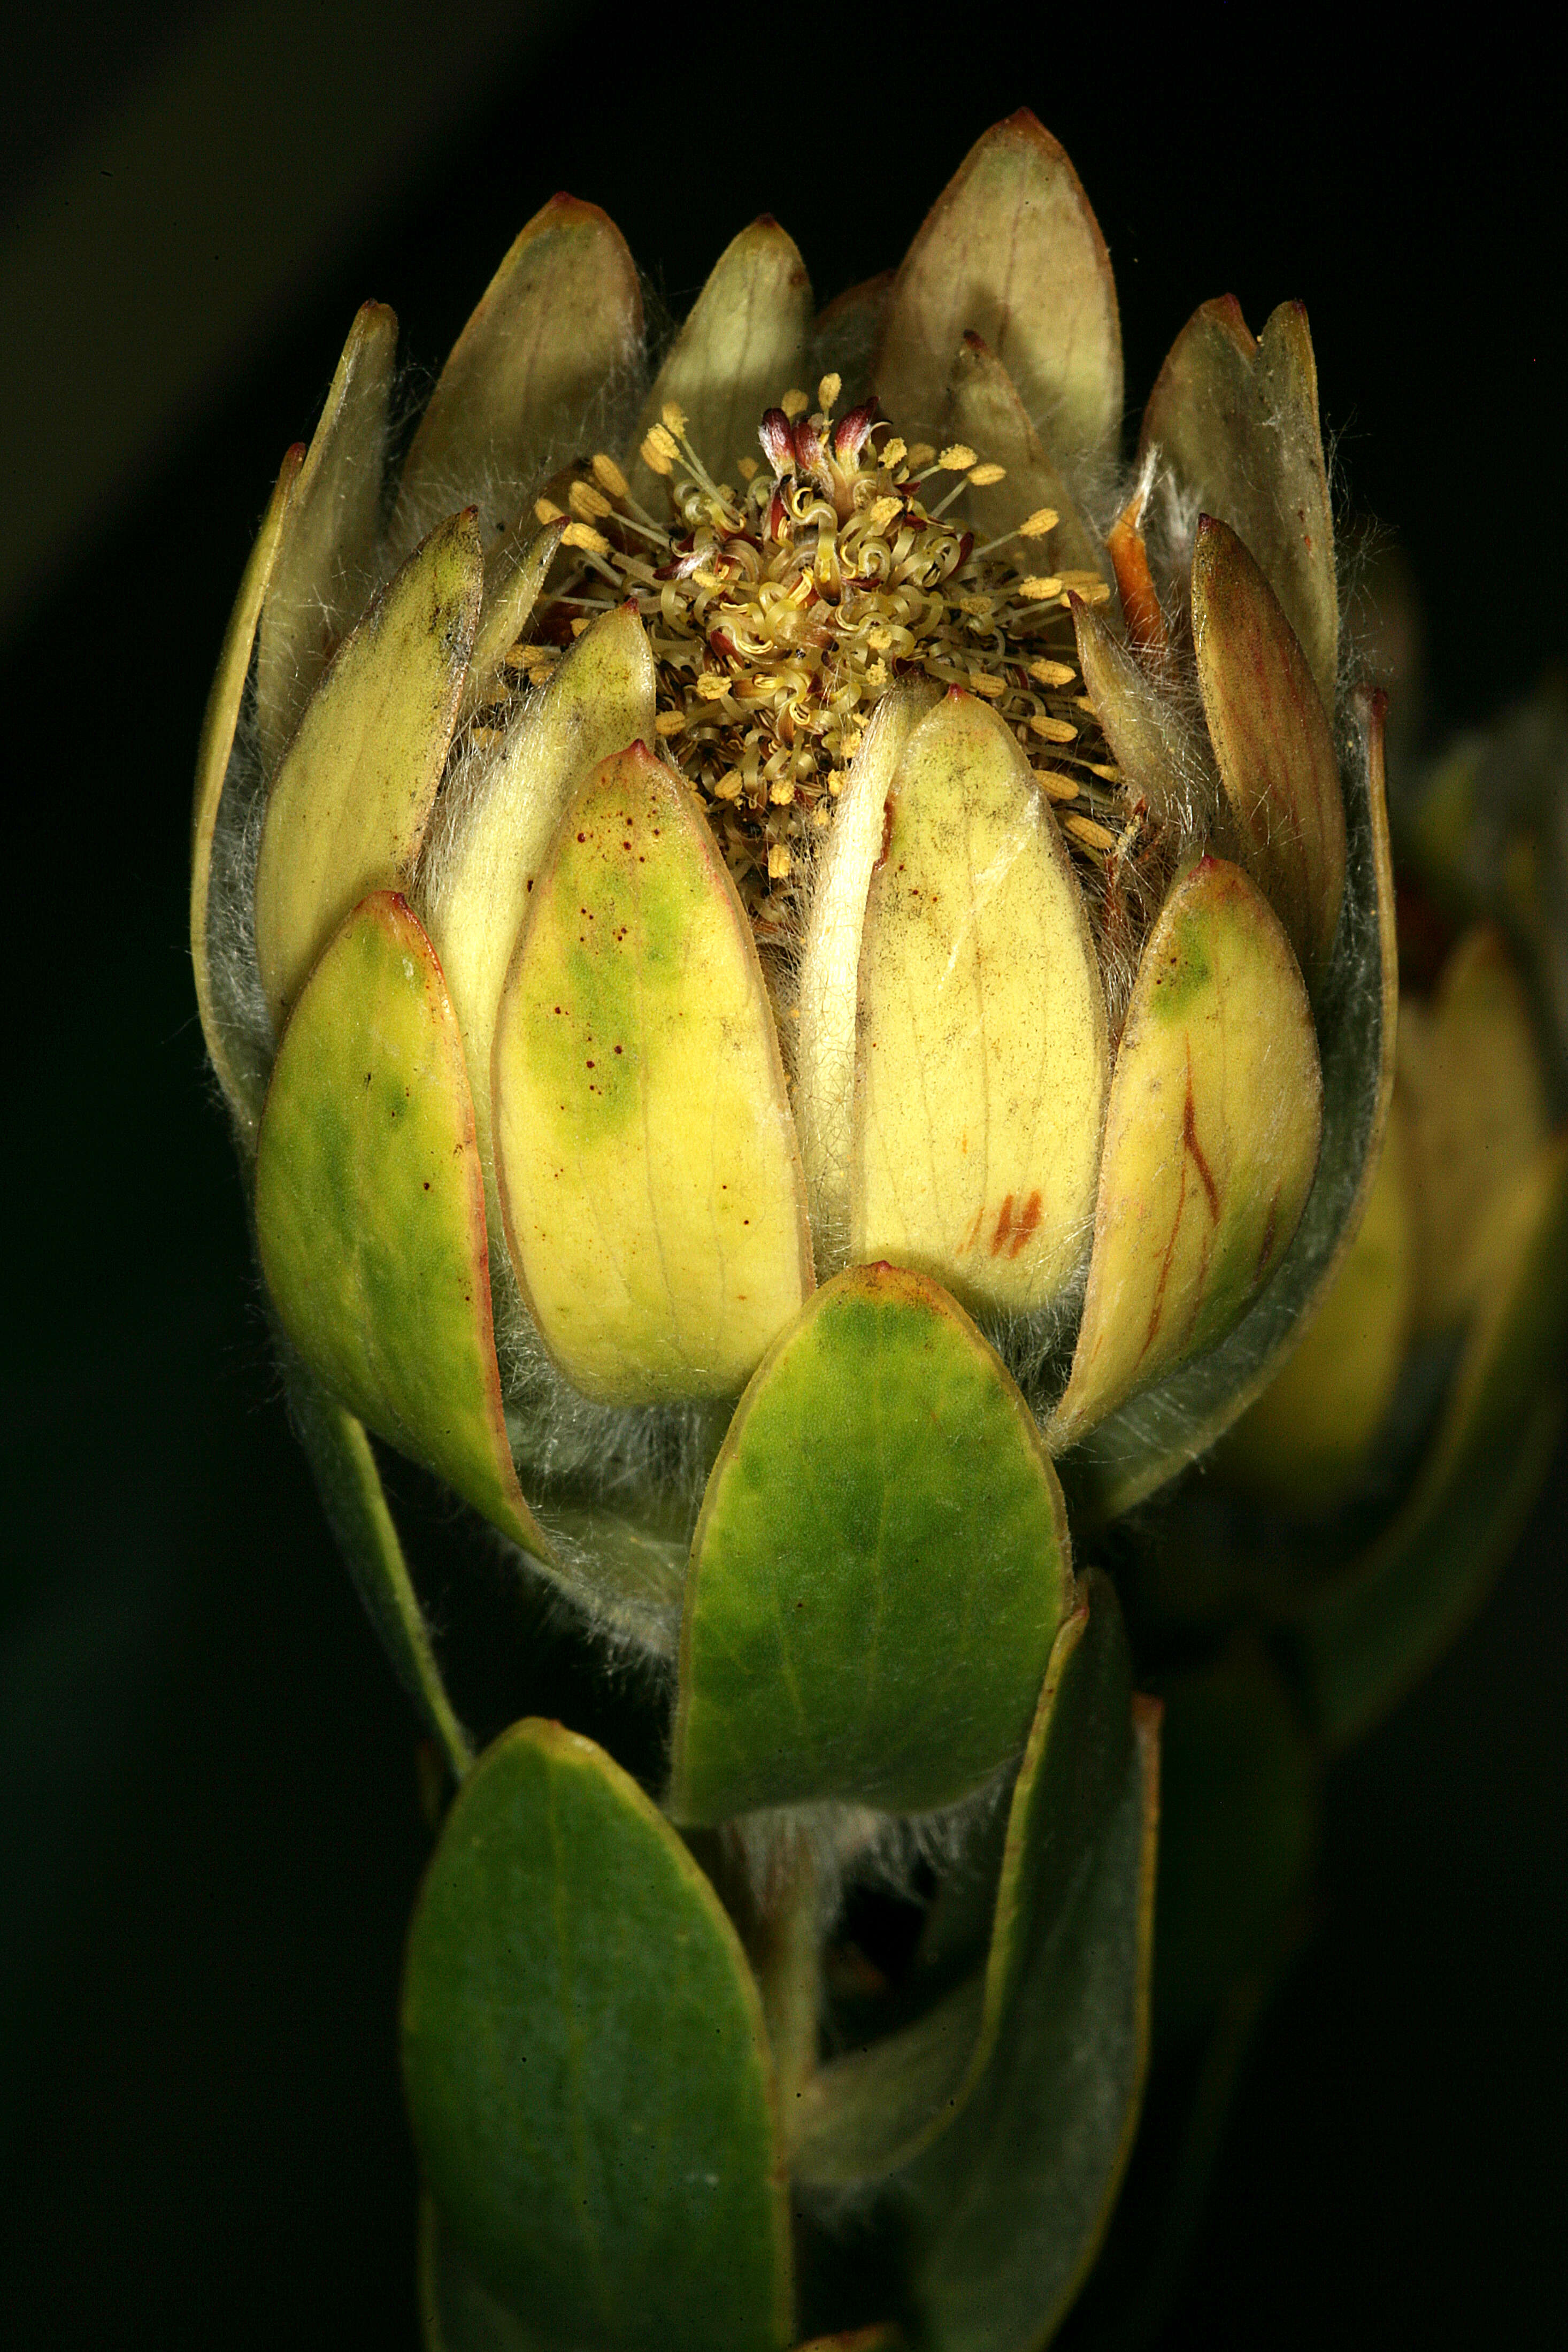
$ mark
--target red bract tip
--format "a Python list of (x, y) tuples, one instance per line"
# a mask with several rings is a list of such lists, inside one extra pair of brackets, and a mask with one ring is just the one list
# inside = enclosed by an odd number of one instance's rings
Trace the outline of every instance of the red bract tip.
[(811, 471), (820, 467), (824, 457), (824, 445), (818, 430), (809, 418), (804, 416), (795, 422), (793, 436), (795, 462), (802, 471)]
[(834, 431), (833, 443), (836, 455), (842, 458), (858, 456), (869, 435), (875, 416), (876, 402), (872, 400), (848, 412), (840, 419)]
[(782, 408), (774, 407), (766, 410), (759, 429), (759, 441), (776, 476), (793, 467), (795, 460), (794, 439), (790, 420)]

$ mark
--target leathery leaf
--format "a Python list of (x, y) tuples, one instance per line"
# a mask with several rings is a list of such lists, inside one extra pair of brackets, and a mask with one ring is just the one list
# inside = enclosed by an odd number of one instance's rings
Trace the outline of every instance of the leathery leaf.
[(878, 2179), (908, 2164), (954, 2123), (995, 2057), (1026, 1966), (1044, 1946), (1072, 1899), (1082, 1865), (1107, 1828), (1121, 1789), (1131, 1724), (1130, 1659), (1115, 1592), (1099, 1573), (1091, 1570), (1057, 1638), (1011, 1798), (986, 1961), (914, 2023), (822, 2066), (803, 2086), (793, 2124), (791, 2172), (800, 2179), (845, 2188)]
[(767, 995), (751, 932), (733, 885), (685, 782), (639, 743), (599, 764), (569, 805), (534, 889), (496, 1022), (491, 1099), (498, 1179), (511, 1258), (546, 1345), (575, 1386), (596, 1400), (622, 1402), (736, 1394), (813, 1283), (803, 1177)]
[(524, 2322), (523, 2342), (543, 2347), (589, 2345), (606, 2352), (779, 2352), (789, 2340), (791, 2290), (787, 2205), (777, 2137), (772, 2064), (758, 1995), (732, 1925), (682, 1843), (636, 1784), (595, 1743), (550, 1723), (528, 1719), (505, 1733), (478, 1761), (448, 1814), (410, 1929), (403, 1997), (402, 2063), (415, 2137), (444, 2234), (479, 2288)]
[(951, 1297), (924, 1277), (884, 1264), (849, 1269), (821, 1290), (763, 1360), (741, 1402), (705, 1492), (687, 1579), (670, 1806), (677, 1820), (709, 1823), (754, 1807), (833, 1798), (914, 1811), (961, 1797), (1023, 1746), (1071, 1587), (1067, 1527), (1058, 1487), (1032, 1419), (1003, 1365)]
[(1321, 1082), (1316, 1045), (1302, 979), (1277, 916), (1239, 868), (1205, 857), (1174, 887), (1150, 936), (1135, 982), (1110, 1091), (1087, 1295), (1069, 1382), (1050, 1427), (1058, 1449), (1153, 1378), (1224, 1338), (1274, 1269), (1294, 1233), (1314, 1178), (1321, 1132)]
[[(1072, 1872), (1066, 1848), (1042, 1856), (1043, 1874), (1061, 1874), (1067, 1888), (1059, 1908), (1042, 1901), (1038, 1925), (1024, 1931), (1015, 1989), (1001, 2022), (992, 2060), (952, 2126), (888, 2184), (910, 2214), (910, 2293), (920, 2340), (934, 2352), (1032, 2352), (1054, 2335), (1095, 2258), (1108, 2225), (1135, 2131), (1147, 2062), (1158, 1789), (1159, 1706), (1134, 1698), (1131, 1735), (1121, 1742), (1111, 1795), (1081, 1866)], [(1050, 1783), (1059, 1769), (1070, 1782), (1081, 1767), (1050, 1740), (1037, 1801), (1047, 1836), (1057, 1805), (1071, 1810), (1070, 1792)]]
[(308, 982), (278, 1055), (258, 1139), (255, 1205), (259, 1254), (269, 1290), (289, 1336), (325, 1387), (375, 1433), (428, 1465), (522, 1547), (548, 1557), (548, 1548), (519, 1491), (507, 1441), (492, 1332), (481, 1181), (459, 1036), (432, 949), (404, 900), (392, 892), (374, 894), (352, 912)]

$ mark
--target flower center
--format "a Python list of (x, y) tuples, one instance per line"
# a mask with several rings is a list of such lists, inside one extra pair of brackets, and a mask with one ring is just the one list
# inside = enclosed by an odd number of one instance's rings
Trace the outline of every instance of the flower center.
[[(909, 446), (869, 404), (834, 418), (839, 378), (821, 381), (816, 411), (795, 391), (764, 415), (758, 436), (766, 463), (740, 459), (741, 487), (715, 478), (688, 436), (686, 416), (672, 402), (643, 440), (641, 458), (665, 486), (668, 511), (662, 520), (637, 499), (616, 460), (601, 452), (557, 488), (571, 509), (563, 541), (583, 559), (578, 577), (539, 608), (532, 637), (513, 657), (531, 683), (542, 680), (597, 611), (634, 600), (647, 631), (658, 671), (658, 733), (700, 794), (761, 944), (786, 942), (799, 934), (801, 886), (878, 699), (893, 686), (927, 681), (984, 696), (1010, 725), (1058, 814), (1100, 930), (1150, 847), (1146, 813), (1127, 794), (1078, 677), (1069, 596), (1102, 604), (1110, 592), (1097, 572), (1047, 568), (1057, 512), (1046, 507), (983, 545), (952, 511), (966, 488), (992, 488), (1005, 472), (964, 445)], [(568, 519), (561, 505), (542, 497), (534, 509), (542, 523)]]

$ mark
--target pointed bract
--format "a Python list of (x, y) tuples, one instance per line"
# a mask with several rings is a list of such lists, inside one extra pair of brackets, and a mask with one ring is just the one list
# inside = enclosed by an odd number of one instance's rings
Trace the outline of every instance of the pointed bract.
[(1316, 367), (1304, 309), (1298, 302), (1280, 305), (1255, 342), (1233, 297), (1203, 304), (1172, 346), (1144, 412), (1140, 458), (1157, 447), (1182, 502), (1228, 523), (1258, 563), (1295, 631), (1327, 711), (1335, 709), (1339, 625), (1333, 535), (1319, 416)]
[(776, 221), (765, 215), (736, 236), (710, 273), (658, 373), (629, 445), (628, 470), (637, 497), (663, 499), (655, 476), (636, 454), (645, 435), (670, 402), (684, 413), (689, 441), (715, 481), (738, 482), (737, 460), (756, 456), (758, 422), (805, 373), (806, 342), (812, 318), (812, 295), (805, 267), (793, 241)]
[(1008, 373), (1051, 460), (1061, 467), (1097, 467), (1113, 453), (1122, 406), (1121, 340), (1113, 279), (1103, 236), (1065, 151), (1025, 109), (984, 134), (937, 200), (899, 270), (881, 341), (875, 380), (885, 408), (907, 439), (940, 436), (949, 378), (965, 331), (981, 334)]
[(1087, 1294), (1069, 1383), (1049, 1427), (1053, 1450), (1061, 1450), (1136, 1390), (1223, 1339), (1288, 1248), (1312, 1185), (1321, 1134), (1322, 1080), (1302, 981), (1279, 921), (1243, 872), (1205, 857), (1176, 887), (1158, 919), (1141, 961), (1111, 1084)]
[(534, 891), (498, 1017), (491, 1068), (496, 1166), (512, 1262), (546, 1346), (575, 1388), (605, 1403), (736, 1394), (813, 1285), (804, 1185), (771, 1010), (749, 923), (686, 782), (639, 743), (595, 770), (568, 809)]
[(209, 932), (212, 863), (218, 813), (233, 750), (263, 598), (277, 554), (287, 510), (305, 453), (299, 444), (286, 457), (241, 582), (226, 632), (205, 710), (198, 750), (193, 809), (190, 932), (197, 1006), (205, 1045), (235, 1123), (247, 1148), (253, 1139), (265, 1089), (265, 1073), (248, 1067), (215, 990)]
[(518, 1487), (507, 1439), (492, 1330), (482, 1188), (458, 1032), (429, 942), (402, 898), (391, 892), (371, 895), (350, 916), (309, 980), (278, 1054), (258, 1139), (256, 1191), (257, 1243), (267, 1284), (291, 1341), (329, 1392), (378, 1435), (431, 1468), (526, 1550), (549, 1554)]
[(858, 963), (856, 1081), (850, 1169), (851, 1256), (920, 1266), (976, 1309), (1037, 1309), (1058, 1299), (1079, 1265), (1092, 1211), (1109, 1062), (1104, 994), (1080, 892), (1053, 815), (1008, 726), (979, 698), (952, 688), (909, 739), (887, 797), (880, 857), (871, 877)]
[(1048, 556), (1043, 568), (1096, 572), (1109, 579), (1105, 552), (1045, 448), (1011, 377), (981, 336), (966, 331), (955, 359), (949, 383), (949, 410), (943, 436), (971, 446), (988, 461), (1006, 468), (999, 484), (966, 489), (963, 510), (983, 541), (1000, 539), (1042, 508), (1053, 509), (1059, 518), (1048, 539)]
[(374, 588), (388, 412), (397, 336), (396, 316), (384, 305), (366, 302), (355, 318), (304, 462), (261, 612), (256, 688), (257, 717), (265, 771), (273, 773), (333, 648), (344, 631), (359, 617)]
[(934, 688), (894, 689), (878, 704), (848, 774), (818, 864), (802, 958), (795, 1079), (796, 1115), (821, 1276), (837, 1270), (847, 1260), (849, 1244), (850, 1152), (855, 1081), (857, 978), (870, 878), (882, 852), (886, 803), (904, 746), (940, 691)]
[(476, 520), (471, 510), (450, 518), (411, 556), (338, 651), (307, 709), (268, 794), (254, 887), (257, 957), (268, 1007), (279, 1029), (317, 958), (351, 908), (374, 889), (405, 885), (413, 872), (444, 769), (479, 616), (482, 571)]
[(1213, 801), (1214, 764), (1209, 745), (1158, 680), (1158, 675), (1115, 637), (1100, 614), (1075, 595), (1071, 601), (1083, 685), (1116, 762), (1133, 795), (1142, 797), (1158, 821), (1175, 821)]
[(1328, 971), (1344, 892), (1346, 838), (1342, 793), (1330, 721), (1299, 640), (1279, 599), (1248, 549), (1226, 524), (1205, 515), (1199, 520), (1192, 572), (1192, 626), (1198, 680), (1221, 779), (1245, 865), (1283, 921), (1310, 989), (1316, 995)]
[(630, 604), (603, 615), (572, 646), (545, 685), (516, 715), (496, 756), (468, 778), (455, 777), (420, 875), (420, 902), (461, 1030), (488, 1196), (494, 1185), (490, 1088), (494, 1029), (504, 983), (535, 886), (568, 800), (602, 760), (653, 731), (656, 677), (647, 635)]
[(596, 414), (606, 387), (624, 376), (639, 357), (643, 308), (635, 264), (620, 233), (601, 208), (559, 194), (520, 232), (447, 361), (409, 454), (394, 524), (395, 543), (407, 545), (442, 514), (470, 501), (479, 507), (486, 545), (500, 528), (515, 529), (535, 484), (575, 455), (584, 430), (601, 438), (608, 420)]

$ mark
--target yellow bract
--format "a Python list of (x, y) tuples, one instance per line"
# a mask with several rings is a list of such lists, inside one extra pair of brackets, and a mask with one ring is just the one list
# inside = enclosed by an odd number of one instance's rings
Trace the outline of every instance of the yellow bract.
[(372, 1430), (429, 1466), (520, 1544), (547, 1559), (548, 1548), (520, 1493), (509, 1449), (493, 1339), (482, 1192), (458, 1033), (428, 940), (404, 899), (391, 892), (373, 894), (353, 910), (312, 972), (278, 1054), (258, 1139), (256, 1194), (257, 1239), (268, 1289), (293, 1344), (330, 1392)]
[(410, 558), (340, 649), (301, 720), (268, 795), (257, 873), (255, 915), (258, 961), (269, 1008), (279, 1027), (320, 953), (353, 906), (374, 889), (407, 881), (417, 855), (442, 774), (478, 617), (482, 577), (477, 529), (471, 510), (449, 519)]
[[(757, 434), (762, 416), (805, 372), (805, 352), (812, 317), (811, 289), (804, 263), (791, 237), (766, 216), (739, 233), (721, 257), (691, 309), (647, 400), (632, 444), (634, 452), (671, 401), (687, 415), (689, 437), (715, 479), (735, 482), (737, 459), (758, 457)], [(630, 465), (634, 490), (646, 499), (653, 490), (654, 476), (637, 458)]]
[(877, 707), (841, 794), (817, 870), (800, 974), (795, 1098), (803, 1160), (822, 1276), (846, 1263), (848, 1246), (851, 1121), (855, 1078), (857, 982), (862, 931), (872, 870), (882, 850), (886, 803), (903, 749), (939, 690), (890, 691)]
[(478, 1141), (488, 1186), (492, 1181), (490, 1065), (495, 1020), (506, 975), (538, 877), (568, 800), (592, 768), (637, 738), (652, 736), (656, 678), (645, 635), (634, 611), (623, 606), (599, 619), (570, 650), (539, 697), (514, 721), (494, 762), (479, 772), (468, 792), (459, 789), (437, 825), (423, 878), (424, 909), (460, 1027), (474, 1103)]
[(440, 515), (470, 499), (479, 505), (488, 544), (496, 525), (513, 529), (539, 474), (571, 458), (586, 417), (609, 381), (636, 362), (642, 336), (642, 305), (635, 265), (618, 230), (600, 207), (558, 194), (520, 232), (447, 358), (408, 456), (393, 529), (397, 544), (406, 545)]
[(906, 436), (939, 436), (948, 379), (966, 329), (983, 336), (1011, 377), (1029, 415), (1040, 421), (1058, 463), (1093, 462), (1108, 455), (1120, 425), (1122, 401), (1121, 341), (1113, 279), (1105, 244), (1076, 173), (1061, 147), (1026, 109), (983, 134), (933, 206), (902, 264), (892, 291), (875, 376), (883, 404)]
[(195, 990), (204, 1038), (230, 1109), (247, 1143), (254, 1132), (265, 1088), (264, 1074), (239, 1066), (224, 1030), (213, 985), (208, 934), (212, 863), (217, 817), (232, 751), (262, 603), (305, 451), (296, 445), (286, 457), (241, 582), (227, 626), (205, 714), (198, 751), (193, 815), (190, 925)]
[(1489, 925), (1468, 933), (1445, 967), (1434, 1003), (1407, 1001), (1400, 1006), (1398, 1079), (1409, 1109), (1419, 1251), (1418, 1316), (1423, 1330), (1438, 1331), (1457, 1326), (1481, 1302), (1490, 1276), (1492, 1226), (1519, 1180), (1536, 1160), (1551, 1131), (1543, 1074), (1525, 996), (1500, 933)]
[(1198, 679), (1222, 782), (1240, 837), (1244, 861), (1285, 924), (1310, 989), (1316, 992), (1328, 971), (1344, 891), (1346, 841), (1343, 801), (1329, 719), (1301, 646), (1279, 599), (1248, 550), (1226, 524), (1205, 517), (1199, 523), (1192, 572), (1192, 625)]
[(1006, 723), (977, 698), (953, 688), (912, 734), (893, 779), (880, 856), (871, 878), (859, 954), (856, 1091), (851, 1162), (851, 1255), (859, 1262), (885, 1258), (931, 1273), (973, 1306), (1031, 1309), (1058, 1297), (1080, 1262), (1093, 1202), (1109, 1059), (1103, 993), (1081, 896), (1052, 815)]
[(339, 636), (363, 608), (374, 586), (388, 405), (396, 346), (396, 316), (382, 304), (365, 303), (355, 318), (301, 470), (262, 612), (257, 665), (256, 708), (265, 769), (274, 771)]
[(1044, 507), (1056, 510), (1058, 520), (1048, 539), (1049, 562), (1059, 569), (1109, 572), (1102, 546), (1080, 515), (1058, 469), (1046, 451), (1012, 379), (982, 337), (966, 331), (951, 373), (948, 421), (952, 430), (1005, 469), (1000, 480), (990, 486), (970, 484), (964, 509), (983, 542), (1003, 536)]
[(1407, 1143), (1401, 1105), (1396, 1095), (1365, 1213), (1319, 1314), (1282, 1371), (1221, 1443), (1214, 1462), (1228, 1482), (1270, 1504), (1310, 1517), (1326, 1516), (1342, 1502), (1360, 1474), (1391, 1405), (1409, 1337), (1415, 1267)]
[(491, 1078), (497, 1171), (511, 1257), (546, 1345), (574, 1386), (593, 1399), (626, 1403), (735, 1394), (813, 1286), (802, 1174), (767, 997), (749, 923), (687, 785), (639, 743), (600, 765), (570, 805), (536, 888), (497, 1020)]
[(1222, 861), (1206, 857), (1176, 886), (1153, 929), (1139, 969), (1111, 1084), (1087, 1295), (1069, 1382), (1049, 1431), (1058, 1451), (1142, 1386), (1220, 1339), (1234, 1325), (1289, 1245), (1312, 1183), (1321, 1137), (1321, 1078), (1303, 982), (1279, 921), (1245, 874)]
[(1145, 799), (1157, 820), (1179, 819), (1184, 811), (1204, 801), (1214, 764), (1208, 743), (1094, 610), (1076, 599), (1073, 609), (1082, 679), (1117, 765), (1132, 792)]
[(1316, 368), (1305, 310), (1299, 302), (1280, 304), (1255, 341), (1233, 296), (1202, 304), (1172, 347), (1146, 405), (1140, 442), (1140, 462), (1157, 448), (1180, 493), (1202, 511), (1228, 524), (1245, 543), (1279, 597), (1305, 656), (1326, 709), (1333, 708), (1338, 660), (1339, 618), (1332, 524), (1320, 427)]

